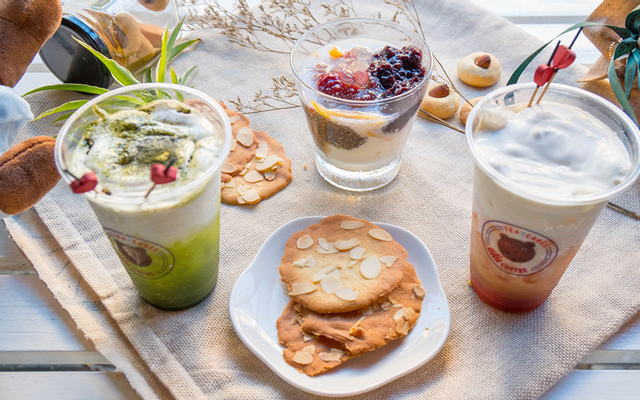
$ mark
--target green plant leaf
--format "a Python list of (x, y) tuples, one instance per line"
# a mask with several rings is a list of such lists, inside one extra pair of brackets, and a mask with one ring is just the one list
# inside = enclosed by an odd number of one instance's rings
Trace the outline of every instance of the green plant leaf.
[(122, 85), (126, 86), (140, 83), (133, 75), (129, 70), (121, 66), (115, 61), (106, 57), (100, 53), (96, 51), (87, 44), (80, 40), (74, 37), (76, 41), (95, 56), (107, 67), (114, 79)]
[(168, 30), (165, 30), (162, 38), (161, 53), (160, 59), (158, 62), (156, 74), (156, 83), (165, 83), (165, 76), (167, 64), (167, 50)]
[(172, 48), (176, 42), (181, 30), (184, 20), (186, 17), (185, 15), (178, 23), (171, 32), (171, 33), (168, 39), (168, 48)]
[(636, 34), (640, 33), (639, 32), (640, 24), (640, 6), (638, 7), (637, 7), (627, 15), (625, 22), (625, 27), (632, 32)]
[(179, 84), (179, 80), (177, 75), (173, 67), (170, 67), (170, 74), (172, 83), (177, 84)]
[(626, 39), (633, 35), (626, 29), (608, 25), (592, 22), (583, 22), (574, 25), (568, 28), (552, 39), (547, 42), (528, 57), (525, 60), (514, 72), (509, 79), (507, 85), (516, 84), (524, 71), (535, 57), (545, 49), (549, 44), (562, 35), (569, 32), (577, 29), (582, 28), (593, 26), (605, 26), (613, 30), (622, 37), (624, 33)]
[(38, 92), (52, 90), (62, 90), (73, 91), (91, 94), (102, 94), (108, 92), (108, 89), (103, 88), (89, 85), (81, 84), (63, 83), (65, 84), (60, 84), (44, 86), (34, 89), (24, 94), (23, 96)]
[[(629, 99), (638, 67), (636, 59), (631, 53), (627, 60), (624, 83), (625, 83), (625, 98)], [(633, 52), (636, 53), (637, 51)]]
[[(635, 60), (637, 68), (637, 76), (640, 78), (640, 51), (635, 51), (629, 54), (632, 56), (636, 59)], [(639, 91), (640, 89), (640, 79), (637, 80)]]
[(193, 71), (197, 68), (197, 65), (195, 65), (191, 67), (180, 77), (179, 82), (179, 84), (184, 85), (184, 84)]
[(202, 41), (199, 39), (195, 39), (186, 41), (180, 43), (174, 47), (170, 47), (168, 51), (168, 61), (171, 61), (180, 54), (184, 51), (190, 46), (198, 43)]
[(634, 112), (629, 102), (621, 85), (615, 69), (615, 60), (621, 57), (626, 54), (623, 49), (618, 50), (620, 46), (618, 46), (615, 51), (610, 63), (608, 71), (608, 75), (611, 87), (615, 96), (620, 103), (623, 109), (633, 120), (637, 125), (638, 122)]
[(54, 120), (54, 123), (57, 122), (63, 121), (68, 119), (73, 113), (66, 113)]
[(78, 109), (83, 105), (87, 103), (90, 100), (76, 100), (74, 101), (70, 101), (61, 105), (55, 108), (47, 110), (33, 120), (37, 120), (50, 115), (60, 112), (74, 110), (74, 111)]

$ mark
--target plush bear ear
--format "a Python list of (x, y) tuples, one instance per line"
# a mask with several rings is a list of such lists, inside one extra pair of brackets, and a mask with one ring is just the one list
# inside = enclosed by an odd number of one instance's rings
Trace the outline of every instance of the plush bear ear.
[(506, 234), (502, 233), (500, 235), (501, 240), (502, 239), (508, 239), (508, 236)]

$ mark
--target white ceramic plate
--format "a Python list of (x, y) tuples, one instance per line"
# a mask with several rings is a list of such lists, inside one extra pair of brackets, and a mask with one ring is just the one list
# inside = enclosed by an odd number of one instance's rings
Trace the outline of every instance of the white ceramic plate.
[(334, 369), (315, 377), (310, 377), (301, 373), (285, 362), (282, 353), (283, 349), (278, 340), (276, 322), (289, 300), (286, 287), (281, 281), (278, 268), (288, 239), (292, 234), (320, 221), (323, 217), (306, 217), (290, 221), (274, 232), (265, 242), (254, 259), (237, 281), (230, 295), (229, 308), (231, 321), (238, 336), (260, 359), (285, 381), (298, 388), (314, 394), (334, 397), (360, 394), (382, 386), (422, 366), (439, 352), (448, 337), (450, 326), (450, 311), (432, 256), (420, 239), (408, 231), (393, 225), (375, 223), (390, 233), (408, 251), (408, 260), (414, 267), (426, 293), (421, 314), (415, 326), (406, 337), (392, 342), (372, 352), (348, 361)]

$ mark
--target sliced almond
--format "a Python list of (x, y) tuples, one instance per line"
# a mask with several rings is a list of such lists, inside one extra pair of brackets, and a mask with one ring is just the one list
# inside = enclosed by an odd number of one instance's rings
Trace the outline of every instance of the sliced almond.
[(316, 290), (316, 286), (310, 283), (304, 282), (296, 282), (291, 285), (292, 291), (288, 294), (292, 296), (305, 294), (310, 293)]
[(231, 152), (235, 150), (237, 146), (237, 140), (233, 139), (231, 142), (230, 146), (230, 150)]
[(406, 308), (403, 307), (396, 311), (393, 318), (395, 320), (401, 319), (403, 318), (405, 314)]
[(309, 345), (300, 350), (303, 352), (305, 352), (310, 354), (314, 354), (316, 350), (316, 349), (315, 345)]
[(364, 224), (363, 222), (357, 221), (347, 220), (343, 220), (345, 221), (341, 221), (341, 228), (344, 229), (351, 230), (360, 228), (365, 225)]
[(387, 265), (387, 267), (391, 267), (393, 264), (398, 258), (399, 257), (393, 256), (383, 256), (385, 257), (381, 257), (380, 260), (383, 264)]
[(266, 171), (264, 176), (267, 181), (271, 181), (274, 180), (276, 176), (276, 172), (272, 171)]
[(365, 316), (369, 316), (373, 314), (373, 310), (372, 307), (366, 307), (362, 309), (361, 308), (361, 313)]
[(328, 250), (329, 250), (329, 248), (327, 240), (324, 238), (319, 238), (318, 241), (319, 244), (323, 249)]
[(350, 260), (347, 265), (349, 268), (359, 263), (359, 260)]
[(233, 181), (229, 181), (231, 182), (227, 182), (225, 185), (226, 188), (234, 188), (236, 187), (236, 183)]
[(266, 141), (261, 141), (257, 147), (255, 157), (259, 159), (264, 159), (267, 155), (269, 149), (268, 144)]
[(243, 193), (242, 192), (242, 196), (244, 199), (248, 204), (252, 204), (257, 202), (260, 201), (260, 197), (258, 192), (254, 189), (249, 189)]
[(225, 162), (221, 168), (221, 172), (229, 174), (236, 172), (236, 167), (232, 165), (229, 163)]
[(237, 191), (241, 194), (245, 193), (246, 191), (250, 189), (250, 187), (246, 185), (240, 184), (239, 184), (237, 188)]
[(386, 311), (386, 308), (387, 310), (390, 305), (391, 307), (391, 303), (387, 301), (386, 301), (381, 304), (381, 308)]
[(409, 307), (405, 309), (404, 317), (408, 320), (412, 318), (416, 315), (415, 311), (411, 308), (409, 308)]
[(309, 353), (301, 351), (297, 351), (292, 359), (292, 361), (298, 364), (305, 365), (311, 364), (313, 361), (313, 355)]
[(425, 297), (426, 293), (425, 291), (420, 285), (416, 284), (413, 287), (413, 291), (415, 295), (418, 299), (422, 299)]
[(279, 157), (275, 155), (270, 155), (256, 165), (256, 170), (260, 171), (261, 172), (268, 170), (274, 167), (279, 161)]
[(350, 250), (350, 258), (353, 260), (361, 260), (364, 255), (365, 251), (365, 248), (361, 247), (354, 247), (354, 248)]
[(309, 255), (308, 257), (295, 261), (291, 264), (295, 267), (299, 267), (302, 268), (307, 267), (311, 267), (311, 268), (315, 266), (315, 260), (312, 255)]
[(397, 304), (392, 304), (391, 307), (398, 308), (402, 308), (403, 306), (402, 304), (396, 303)]
[(303, 331), (301, 331), (303, 337), (303, 341), (305, 342), (309, 341), (314, 340), (314, 337), (310, 335)]
[(295, 325), (298, 324), (299, 318), (297, 318), (301, 315), (299, 314), (295, 315), (291, 322), (291, 325)]
[(306, 249), (312, 246), (313, 244), (313, 239), (308, 235), (304, 235), (297, 240), (297, 247), (300, 249)]
[(399, 303), (396, 302), (398, 301), (396, 301), (392, 298), (389, 296), (387, 296), (387, 300), (392, 304), (394, 305)]
[(324, 268), (313, 276), (312, 280), (314, 283), (317, 282), (321, 281), (324, 277), (328, 275), (335, 270), (340, 268), (340, 266), (336, 265), (332, 265), (334, 266), (329, 266), (325, 268)]
[(387, 242), (392, 240), (392, 236), (390, 234), (383, 230), (378, 228), (374, 228), (369, 230), (368, 234), (375, 239), (382, 241), (387, 241)]
[(241, 144), (246, 147), (250, 147), (253, 143), (254, 139), (254, 135), (252, 130), (250, 128), (244, 127), (239, 129), (238, 133), (236, 135), (236, 140)]
[(401, 333), (402, 333), (404, 326), (404, 325), (406, 321), (402, 318), (395, 320), (396, 324), (396, 332)]
[(357, 291), (349, 287), (345, 286), (341, 286), (337, 288), (336, 287), (335, 292), (336, 296), (341, 299), (347, 301), (354, 301), (357, 299), (358, 293)]
[(229, 120), (232, 125), (234, 123), (241, 119), (240, 115), (235, 115), (231, 117), (230, 116)]
[(303, 317), (302, 315), (298, 314), (296, 317), (296, 323), (300, 325), (304, 322)]
[(253, 170), (244, 175), (245, 182), (246, 181), (250, 183), (256, 183), (262, 181), (264, 178), (262, 174), (257, 171)]
[(332, 275), (327, 275), (321, 279), (320, 284), (322, 288), (325, 293), (330, 294), (335, 292), (337, 288), (341, 287), (341, 285), (340, 281), (336, 276)]
[(342, 355), (334, 352), (333, 351), (329, 353), (320, 352), (318, 355), (321, 360), (325, 362), (340, 362), (342, 357)]
[(244, 176), (249, 170), (247, 168), (243, 168), (239, 173), (240, 176)]
[(360, 242), (357, 238), (352, 238), (348, 240), (339, 240), (335, 242), (335, 247), (340, 251), (345, 251), (350, 250), (357, 246), (361, 243)]
[(335, 248), (335, 244), (333, 243), (328, 243), (328, 245), (329, 249), (327, 250), (319, 246), (316, 249), (318, 253), (323, 254), (334, 254), (340, 252)]
[(241, 195), (237, 197), (237, 200), (239, 204), (246, 204), (246, 202), (244, 198), (243, 198), (242, 195)]
[(410, 327), (410, 325), (408, 321), (405, 321), (401, 332), (403, 335), (407, 335), (409, 331)]
[(356, 330), (359, 326), (359, 324), (366, 318), (363, 316), (352, 325), (349, 331), (350, 336), (351, 335), (355, 335), (354, 334)]
[(380, 262), (376, 256), (372, 255), (366, 257), (361, 261), (360, 266), (360, 271), (361, 275), (367, 279), (374, 279), (379, 276), (381, 270), (381, 266)]

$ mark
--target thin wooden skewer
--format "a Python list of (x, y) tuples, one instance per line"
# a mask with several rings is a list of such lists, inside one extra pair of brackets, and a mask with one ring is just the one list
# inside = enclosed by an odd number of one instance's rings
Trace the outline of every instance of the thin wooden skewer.
[[(558, 49), (561, 42), (562, 41), (558, 41), (546, 65), (550, 66), (555, 55)], [(536, 85), (536, 88), (533, 93), (527, 106), (527, 108), (531, 106), (536, 95), (540, 87), (541, 86)]]
[[(559, 69), (555, 67), (554, 71), (546, 85), (543, 91), (535, 104), (539, 104), (542, 98), (555, 77)], [(577, 39), (582, 31), (582, 28), (580, 28), (577, 33), (576, 35), (570, 44), (571, 45), (567, 48), (570, 50), (575, 43)], [(558, 42), (558, 46), (559, 44), (561, 42)]]

